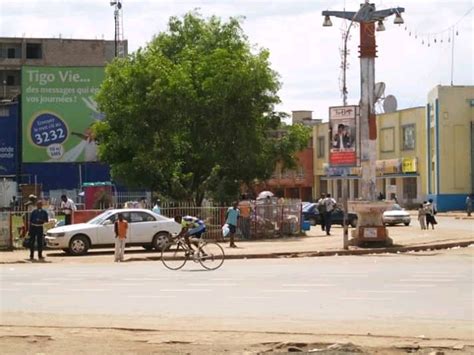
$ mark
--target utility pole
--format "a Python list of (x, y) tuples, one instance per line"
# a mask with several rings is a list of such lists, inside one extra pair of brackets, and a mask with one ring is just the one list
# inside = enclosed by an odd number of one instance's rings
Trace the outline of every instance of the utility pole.
[[(374, 5), (365, 0), (357, 12), (345, 11), (323, 11), (322, 15), (326, 17), (323, 26), (331, 26), (330, 15), (352, 21), (347, 31), (349, 31), (353, 22), (358, 22), (360, 25), (360, 57), (361, 79), (360, 120), (361, 154), (361, 168), (362, 172), (361, 187), (361, 196), (364, 201), (376, 201), (376, 171), (375, 167), (376, 157), (376, 141), (377, 135), (374, 92), (375, 84), (375, 59), (376, 55), (375, 22), (378, 23), (377, 31), (381, 31), (386, 30), (382, 22), (386, 17), (396, 14), (394, 24), (401, 24), (404, 22), (400, 14), (404, 12), (404, 8), (393, 8), (377, 11)], [(347, 40), (348, 32), (345, 36)]]
[(110, 6), (114, 6), (114, 25), (115, 29), (114, 34), (114, 47), (115, 57), (121, 57), (124, 55), (123, 50), (123, 42), (121, 26), (121, 13), (122, 5), (121, 0), (115, 0), (117, 1), (112, 0), (111, 2), (110, 0)]
[[(405, 8), (393, 8), (377, 11), (374, 4), (370, 4), (368, 0), (365, 0), (358, 11), (323, 11), (321, 15), (325, 16), (323, 27), (332, 26), (330, 15), (351, 21), (344, 36), (343, 89), (343, 105), (347, 106), (347, 89), (345, 72), (346, 68), (347, 42), (352, 24), (357, 21), (360, 26), (360, 72), (361, 98), (359, 103), (360, 117), (360, 159), (361, 173), (360, 186), (362, 201), (351, 202), (352, 208), (358, 213), (358, 224), (357, 229), (353, 231), (353, 244), (358, 245), (368, 241), (382, 241), (386, 243), (391, 243), (388, 233), (382, 222), (382, 214), (387, 206), (376, 203), (376, 144), (377, 134), (375, 106), (375, 68), (376, 46), (375, 31), (385, 31), (383, 22), (385, 18), (395, 14), (394, 24), (404, 24), (401, 15)], [(347, 198), (347, 179), (343, 178), (344, 212), (344, 231), (343, 245), (346, 250), (349, 245), (348, 241), (347, 220), (348, 203)], [(374, 26), (377, 21), (377, 30)]]

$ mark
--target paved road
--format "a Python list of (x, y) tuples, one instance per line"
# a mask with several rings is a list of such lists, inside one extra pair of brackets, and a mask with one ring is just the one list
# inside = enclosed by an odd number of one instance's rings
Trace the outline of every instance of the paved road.
[(285, 320), (296, 319), (314, 321), (323, 319), (340, 320), (367, 320), (406, 319), (448, 321), (468, 321), (474, 319), (473, 304), (473, 270), (472, 255), (421, 256), (417, 254), (378, 256), (226, 261), (221, 269), (213, 272), (201, 271), (200, 264), (188, 263), (183, 271), (169, 271), (159, 262), (81, 265), (47, 264), (5, 265), (1, 267), (0, 290), (2, 312), (21, 312), (62, 314), (121, 315), (164, 315), (172, 317), (197, 316), (221, 318), (249, 317)]

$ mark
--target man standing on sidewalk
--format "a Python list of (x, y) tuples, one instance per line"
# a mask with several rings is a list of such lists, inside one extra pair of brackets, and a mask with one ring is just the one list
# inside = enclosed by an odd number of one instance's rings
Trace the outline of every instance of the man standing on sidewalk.
[(77, 209), (73, 200), (69, 198), (65, 195), (63, 194), (61, 197), (61, 208), (65, 216), (65, 225), (70, 225), (72, 222), (72, 216), (73, 212)]
[(325, 203), (325, 199), (326, 197), (324, 193), (322, 193), (320, 198), (317, 203), (317, 207), (319, 214), (320, 218), (321, 226), (322, 231), (325, 231), (325, 214), (326, 210)]
[(238, 208), (238, 204), (237, 202), (233, 202), (233, 204), (231, 208), (230, 206), (226, 213), (226, 219), (225, 223), (228, 224), (230, 232), (230, 241), (229, 246), (230, 248), (234, 248), (238, 247), (235, 244), (234, 240), (234, 236), (236, 232), (238, 219), (239, 219), (240, 212)]
[(328, 193), (324, 201), (325, 209), (326, 209), (325, 214), (325, 223), (326, 235), (331, 235), (330, 232), (332, 221), (332, 213), (336, 205), (336, 201), (330, 196), (332, 195)]
[(468, 195), (466, 198), (466, 206), (467, 216), (471, 216), (472, 212), (473, 203), (473, 199), (474, 195)]
[(38, 256), (40, 261), (44, 260), (42, 254), (44, 242), (44, 234), (43, 225), (49, 221), (47, 212), (42, 209), (42, 201), (37, 201), (36, 208), (31, 213), (29, 226), (30, 244), (30, 260), (33, 261), (34, 257), (35, 244), (37, 245), (38, 251)]
[(115, 237), (115, 262), (124, 262), (124, 251), (126, 242), (128, 227), (128, 222), (124, 219), (122, 214), (118, 214), (118, 220), (114, 223)]

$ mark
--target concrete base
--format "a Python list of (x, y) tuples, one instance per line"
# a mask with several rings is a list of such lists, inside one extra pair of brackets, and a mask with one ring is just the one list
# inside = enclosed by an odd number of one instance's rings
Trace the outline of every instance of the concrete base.
[(383, 244), (387, 246), (393, 245), (393, 241), (389, 237), (387, 228), (384, 225), (382, 219), (383, 212), (391, 206), (392, 202), (378, 201), (348, 201), (349, 210), (358, 214), (358, 225), (356, 229), (352, 231), (352, 238), (349, 242), (349, 245), (358, 246), (371, 242), (377, 242), (377, 244)]

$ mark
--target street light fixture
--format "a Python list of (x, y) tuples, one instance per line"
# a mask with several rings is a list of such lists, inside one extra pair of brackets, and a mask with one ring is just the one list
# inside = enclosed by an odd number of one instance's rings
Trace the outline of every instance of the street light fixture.
[(400, 25), (404, 23), (404, 21), (400, 13), (396, 13), (396, 16), (394, 20), (394, 24), (396, 24)]
[(385, 31), (385, 27), (382, 20), (379, 20), (377, 24), (376, 31), (382, 32), (380, 31)]
[(323, 23), (323, 27), (330, 27), (332, 26), (332, 22), (331, 21), (330, 16), (325, 16), (324, 22)]

